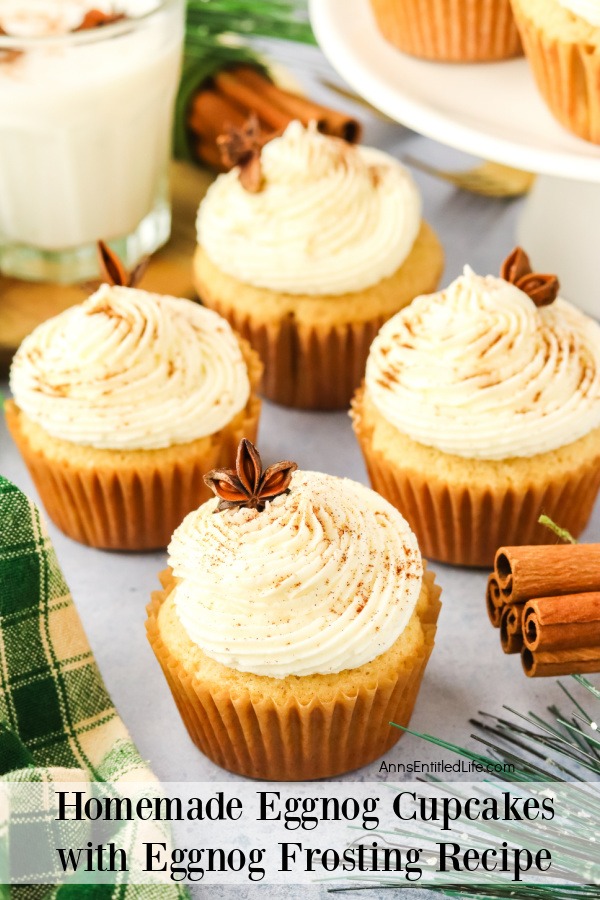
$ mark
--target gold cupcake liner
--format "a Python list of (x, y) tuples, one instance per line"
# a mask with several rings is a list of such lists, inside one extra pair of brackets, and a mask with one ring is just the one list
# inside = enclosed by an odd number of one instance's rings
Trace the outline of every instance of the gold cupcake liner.
[(371, 0), (371, 5), (379, 28), (384, 37), (403, 52), (425, 59), (452, 62), (480, 62), (500, 60), (516, 56), (522, 52), (519, 35), (513, 16), (509, 0)]
[(232, 326), (257, 352), (265, 366), (260, 391), (269, 400), (288, 407), (317, 410), (336, 410), (348, 408), (354, 391), (363, 377), (371, 343), (386, 320), (386, 316), (378, 316), (364, 322), (342, 324), (334, 327), (300, 324), (292, 318), (266, 323), (255, 322), (251, 314), (242, 313), (215, 297), (203, 296), (203, 303), (227, 319)]
[(553, 115), (567, 129), (582, 138), (594, 143), (600, 143), (600, 54), (592, 51), (588, 44), (562, 41), (549, 36), (528, 17), (519, 2), (513, 2), (513, 8), (525, 51), (539, 90)]
[(472, 484), (451, 484), (412, 468), (402, 468), (401, 462), (392, 461), (373, 447), (370, 432), (364, 428), (358, 414), (354, 419), (354, 429), (361, 447), (372, 487), (402, 513), (415, 533), (424, 556), (443, 562), (461, 566), (492, 567), (498, 546), (548, 544), (550, 539), (548, 529), (538, 523), (540, 514), (546, 514), (576, 537), (583, 531), (590, 517), (600, 484), (600, 470), (596, 464), (588, 464), (557, 481), (535, 480), (535, 472), (526, 492), (511, 488), (495, 494), (492, 487), (482, 487)]
[(179, 445), (180, 455), (167, 451), (137, 451), (122, 456), (115, 452), (114, 463), (107, 463), (103, 453), (104, 463), (87, 465), (55, 458), (32, 446), (20, 423), (21, 412), (12, 404), (6, 406), (8, 426), (35, 484), (47, 514), (62, 532), (77, 541), (97, 548), (117, 550), (147, 550), (167, 547), (173, 532), (187, 514), (211, 497), (212, 493), (202, 479), (210, 469), (234, 463), (237, 445), (243, 436), (255, 441), (260, 411), (260, 400), (252, 396), (244, 414), (207, 440)]
[(153, 593), (151, 602), (148, 607), (147, 634), (151, 645), (164, 673), (183, 721), (192, 740), (205, 755), (222, 768), (249, 777), (268, 780), (296, 781), (330, 777), (359, 768), (379, 757), (393, 746), (401, 736), (401, 731), (389, 725), (391, 721), (408, 726), (428, 659), (432, 650), (440, 605), (440, 589), (434, 582), (432, 573), (426, 572), (430, 604), (421, 619), (425, 640), (413, 666), (407, 673), (390, 672), (389, 680), (364, 687), (351, 696), (341, 692), (325, 702), (316, 695), (307, 705), (292, 697), (286, 702), (275, 703), (266, 692), (260, 697), (248, 690), (213, 689), (189, 673), (181, 662), (173, 656), (163, 642), (158, 625), (158, 612), (175, 583), (169, 571), (160, 576), (165, 589)]

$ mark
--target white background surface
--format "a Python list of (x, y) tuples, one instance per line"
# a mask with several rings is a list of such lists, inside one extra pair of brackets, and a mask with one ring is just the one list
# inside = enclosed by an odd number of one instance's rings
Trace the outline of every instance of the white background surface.
[[(166, 561), (165, 553), (133, 554), (100, 552), (72, 542), (49, 524), (56, 550), (111, 696), (139, 748), (160, 779), (167, 781), (211, 781), (236, 780), (205, 758), (189, 740), (158, 665), (144, 636), (145, 606)], [(426, 672), (411, 725), (415, 729), (476, 749), (469, 720), (481, 710), (501, 713), (503, 704), (542, 715), (549, 704), (566, 705), (555, 679), (527, 679), (522, 672), (519, 657), (502, 655), (498, 632), (489, 625), (484, 604), (485, 573), (432, 564), (443, 590), (436, 646)], [(443, 284), (456, 277), (467, 262), (479, 273), (495, 273), (514, 243), (515, 225), (521, 201), (490, 200), (459, 192), (447, 185), (415, 171), (423, 194), (425, 216), (438, 232), (447, 253)], [(346, 413), (313, 413), (288, 410), (265, 403), (259, 438), (260, 451), (266, 464), (281, 458), (294, 458), (302, 468), (317, 469), (367, 482), (363, 463)], [(358, 109), (361, 118), (367, 123), (366, 140), (400, 157), (407, 153), (445, 167), (468, 165), (468, 158)], [(340, 107), (344, 102), (322, 90), (320, 78), (336, 78), (318, 52), (280, 47), (279, 54), (315, 97), (319, 96)], [(265, 899), (308, 897), (312, 900), (327, 896), (325, 888), (211, 887), (194, 887), (194, 897), (221, 900), (240, 896)], [(413, 737), (406, 735), (386, 757), (388, 763), (446, 759), (454, 763), (455, 757)], [(29, 477), (3, 425), (0, 421), (0, 472), (35, 497)], [(385, 779), (377, 762), (345, 778), (370, 781)], [(600, 541), (600, 511), (599, 507), (583, 539)], [(386, 900), (390, 892), (376, 891), (366, 896)]]

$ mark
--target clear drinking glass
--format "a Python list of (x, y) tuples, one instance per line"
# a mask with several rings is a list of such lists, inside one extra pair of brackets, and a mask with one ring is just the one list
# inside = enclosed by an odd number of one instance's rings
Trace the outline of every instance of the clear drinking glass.
[[(0, 272), (25, 279), (70, 282), (97, 276), (96, 240), (108, 240), (128, 267), (158, 248), (169, 238), (171, 222), (168, 181), (174, 101), (179, 81), (184, 27), (184, 0), (143, 0), (140, 14), (89, 30), (31, 37), (0, 35)], [(19, 0), (21, 17), (36, 13), (35, 0)], [(14, 7), (14, 0), (0, 0), (0, 26), (3, 8)], [(133, 0), (135, 9), (140, 10), (140, 0)]]

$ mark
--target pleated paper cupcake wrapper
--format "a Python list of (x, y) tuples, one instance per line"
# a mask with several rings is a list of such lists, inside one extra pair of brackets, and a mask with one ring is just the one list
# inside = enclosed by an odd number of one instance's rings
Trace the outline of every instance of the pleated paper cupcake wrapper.
[(592, 52), (588, 45), (564, 42), (551, 38), (524, 14), (518, 1), (513, 5), (524, 48), (538, 87), (551, 112), (564, 127), (589, 142), (600, 143), (600, 54)]
[(196, 455), (186, 450), (190, 445), (182, 445), (181, 459), (168, 458), (163, 462), (142, 462), (137, 469), (133, 463), (121, 464), (117, 460), (114, 466), (86, 467), (52, 459), (32, 447), (19, 425), (17, 411), (8, 411), (7, 418), (11, 432), (35, 484), (48, 516), (66, 535), (79, 542), (98, 548), (120, 550), (146, 550), (166, 547), (173, 532), (187, 514), (213, 495), (202, 479), (211, 468), (234, 463), (237, 445), (243, 436), (255, 441), (261, 402), (253, 396), (248, 405), (243, 421), (235, 426), (229, 425), (213, 436), (212, 442)]
[(147, 630), (149, 640), (164, 673), (183, 721), (192, 740), (205, 755), (222, 768), (248, 777), (270, 780), (296, 781), (330, 777), (356, 769), (376, 759), (392, 747), (401, 735), (401, 731), (388, 723), (408, 724), (433, 645), (440, 604), (440, 589), (434, 584), (432, 574), (427, 572), (430, 600), (426, 616), (421, 619), (425, 636), (423, 648), (411, 669), (374, 686), (365, 687), (352, 696), (341, 693), (325, 703), (316, 697), (307, 705), (295, 700), (285, 704), (254, 696), (250, 690), (231, 692), (224, 687), (216, 691), (190, 675), (163, 643), (158, 626), (158, 611), (171, 590), (168, 579), (160, 578), (167, 587), (154, 593), (148, 612)]
[(271, 401), (288, 407), (319, 410), (348, 409), (354, 391), (363, 378), (370, 345), (386, 319), (384, 315), (359, 323), (349, 323), (336, 326), (310, 326), (298, 323), (292, 318), (270, 323), (255, 322), (251, 316), (239, 312), (227, 304), (206, 296), (203, 302), (228, 320), (232, 327), (249, 342), (259, 355), (264, 365), (263, 378), (260, 389), (262, 394)]
[(519, 36), (510, 5), (509, 0), (370, 0), (379, 29), (385, 38), (404, 52), (424, 59), (453, 62), (472, 62), (500, 60), (516, 56), (522, 52)]
[(525, 493), (510, 489), (497, 495), (489, 488), (481, 488), (475, 485), (450, 485), (413, 469), (404, 469), (371, 446), (370, 437), (355, 419), (354, 425), (363, 453), (372, 487), (396, 507), (408, 521), (416, 535), (423, 555), (442, 562), (463, 566), (492, 567), (498, 546), (544, 544), (551, 542), (549, 530), (538, 523), (539, 516), (544, 513), (577, 538), (589, 520), (600, 483), (600, 471), (596, 466), (588, 465), (560, 480), (531, 485)]

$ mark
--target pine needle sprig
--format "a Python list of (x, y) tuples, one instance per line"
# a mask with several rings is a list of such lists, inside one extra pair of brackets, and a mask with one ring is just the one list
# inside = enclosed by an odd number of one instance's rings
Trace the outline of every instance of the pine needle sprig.
[[(600, 888), (598, 884), (598, 863), (589, 858), (589, 841), (594, 839), (588, 828), (598, 822), (599, 791), (584, 789), (590, 774), (600, 782), (600, 740), (597, 736), (599, 715), (592, 715), (562, 682), (557, 682), (573, 707), (567, 715), (555, 705), (548, 707), (548, 717), (521, 713), (508, 706), (503, 707), (515, 720), (482, 712), (470, 722), (477, 731), (472, 736), (485, 750), (479, 753), (428, 734), (424, 734), (399, 726), (401, 730), (469, 760), (484, 765), (500, 763), (514, 765), (514, 772), (494, 774), (490, 787), (506, 783), (548, 784), (554, 792), (577, 791), (576, 809), (569, 807), (564, 814), (565, 830), (555, 835), (557, 873), (567, 877), (573, 862), (579, 860), (580, 871), (588, 873), (584, 885), (500, 884), (487, 879), (478, 884), (461, 884), (456, 881), (442, 885), (427, 885), (427, 891), (454, 898), (472, 898), (476, 900), (589, 900), (600, 900)], [(353, 882), (351, 886), (330, 889), (334, 891), (384, 889), (423, 890), (424, 885), (410, 884), (384, 876), (379, 880), (375, 877)], [(600, 691), (584, 675), (571, 676), (595, 701), (600, 700)], [(505, 834), (516, 840), (527, 838), (527, 829), (512, 822)], [(485, 838), (486, 828), (481, 826), (468, 837), (475, 843)], [(425, 780), (442, 784), (436, 776), (426, 776)], [(453, 795), (460, 795), (459, 785), (453, 785)]]
[(308, 17), (305, 0), (188, 0), (186, 24), (186, 57), (198, 57), (203, 48), (214, 52), (221, 52), (227, 60), (231, 53), (235, 54), (236, 47), (243, 46), (248, 39), (259, 38), (271, 38), (284, 41), (295, 41), (306, 44), (316, 44), (315, 38)]
[(538, 519), (538, 523), (546, 527), (562, 540), (567, 543), (575, 544), (579, 542), (571, 535), (569, 531), (557, 525), (551, 518), (543, 514)]
[[(507, 729), (511, 731), (510, 743), (516, 748), (523, 751), (530, 757), (541, 760), (547, 764), (549, 763), (548, 750), (560, 751), (560, 744), (553, 738), (543, 734), (539, 734), (515, 725), (511, 728), (512, 724), (503, 719), (490, 716), (500, 727), (495, 728), (477, 720), (470, 720), (470, 724), (485, 732), (490, 733), (502, 740), (506, 738)], [(578, 775), (563, 764), (556, 760), (552, 760), (552, 766), (563, 775), (576, 780)], [(497, 757), (499, 764), (506, 761), (502, 752), (498, 752)], [(555, 777), (545, 768), (544, 774), (545, 780)], [(518, 759), (521, 765), (524, 761), (522, 754)], [(522, 735), (525, 740), (519, 740), (515, 735)], [(534, 745), (526, 740), (534, 738)], [(472, 735), (477, 741), (478, 735)], [(537, 744), (543, 749), (536, 749)], [(505, 780), (512, 780), (506, 777)]]
[(600, 690), (590, 683), (588, 679), (581, 675), (577, 674), (572, 676), (574, 680), (587, 689), (596, 699), (600, 699)]

